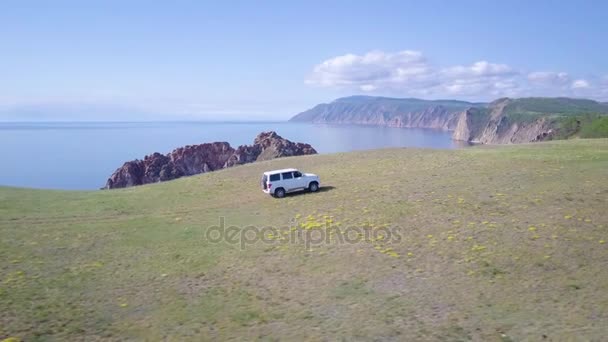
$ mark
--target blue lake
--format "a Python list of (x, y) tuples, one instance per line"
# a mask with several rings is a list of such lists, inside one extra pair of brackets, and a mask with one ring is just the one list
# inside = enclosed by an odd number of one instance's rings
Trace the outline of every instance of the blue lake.
[(280, 135), (292, 141), (310, 143), (320, 154), (392, 147), (416, 147), (446, 149), (462, 147), (460, 143), (452, 141), (450, 132), (424, 129), (413, 129), (350, 125), (325, 125), (280, 122), (256, 123), (167, 122), (125, 123), (79, 123), (0, 123), (0, 147), (2, 154), (2, 166), (0, 170), (0, 185), (39, 188), (68, 189), (97, 189), (103, 186), (112, 172), (126, 161), (141, 158), (153, 152), (167, 153), (180, 146), (217, 141), (227, 141), (234, 147), (244, 144), (251, 144), (255, 136), (262, 131), (274, 130)]

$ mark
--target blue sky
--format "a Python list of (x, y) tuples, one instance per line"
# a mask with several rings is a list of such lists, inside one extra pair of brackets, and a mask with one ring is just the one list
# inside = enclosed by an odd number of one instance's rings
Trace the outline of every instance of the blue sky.
[(0, 120), (242, 120), (285, 119), (318, 103), (353, 94), (488, 101), (501, 96), (562, 96), (585, 97), (608, 101), (607, 22), (608, 1), (228, 1), (46, 1), (8, 0), (0, 3)]

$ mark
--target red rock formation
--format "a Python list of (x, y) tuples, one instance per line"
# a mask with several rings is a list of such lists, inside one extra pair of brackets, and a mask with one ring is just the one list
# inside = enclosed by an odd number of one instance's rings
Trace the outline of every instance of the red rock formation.
[(243, 145), (239, 146), (233, 154), (228, 160), (225, 165), (225, 167), (231, 167), (237, 165), (254, 162), (256, 161), (261, 152), (261, 146), (255, 144), (251, 146), (247, 145)]
[(235, 150), (226, 142), (217, 142), (181, 147), (166, 155), (155, 153), (145, 156), (143, 160), (136, 160), (127, 162), (113, 173), (107, 181), (105, 189), (121, 188), (175, 179), (184, 176), (188, 176), (261, 160), (267, 160), (281, 157), (316, 154), (316, 150), (310, 144), (295, 143), (281, 137), (275, 132), (261, 132), (255, 139), (253, 145), (242, 145)]
[(272, 132), (264, 132), (259, 134), (254, 141), (254, 146), (260, 146), (261, 151), (257, 157), (256, 161), (267, 160), (282, 157), (300, 155), (315, 154), (317, 153), (311, 145), (302, 143), (295, 143), (281, 137), (276, 132), (270, 131)]
[(215, 142), (196, 145), (190, 145), (178, 148), (168, 155), (174, 168), (181, 176), (188, 176), (216, 170), (223, 168), (227, 161), (235, 151), (227, 142)]

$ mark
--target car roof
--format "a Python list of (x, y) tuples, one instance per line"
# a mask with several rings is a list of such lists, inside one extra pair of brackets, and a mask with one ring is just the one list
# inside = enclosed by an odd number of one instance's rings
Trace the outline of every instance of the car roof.
[(268, 171), (264, 172), (266, 175), (279, 173), (290, 172), (298, 171), (297, 169), (293, 168), (285, 168), (287, 169), (283, 169)]

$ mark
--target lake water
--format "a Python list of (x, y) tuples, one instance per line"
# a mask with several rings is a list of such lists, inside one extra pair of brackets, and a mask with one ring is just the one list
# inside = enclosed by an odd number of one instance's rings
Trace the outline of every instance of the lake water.
[(329, 153), (392, 147), (418, 147), (444, 149), (458, 148), (463, 145), (451, 140), (451, 133), (425, 129), (412, 129), (351, 125), (323, 125), (280, 122), (258, 123), (160, 122), (148, 123), (0, 123), (0, 148), (1, 152), (0, 185), (39, 188), (68, 189), (97, 189), (103, 186), (110, 175), (127, 160), (140, 159), (153, 152), (167, 153), (180, 146), (217, 141), (227, 141), (234, 147), (244, 144), (251, 144), (255, 136), (262, 131), (274, 130), (280, 135), (292, 141), (309, 143), (320, 153)]

